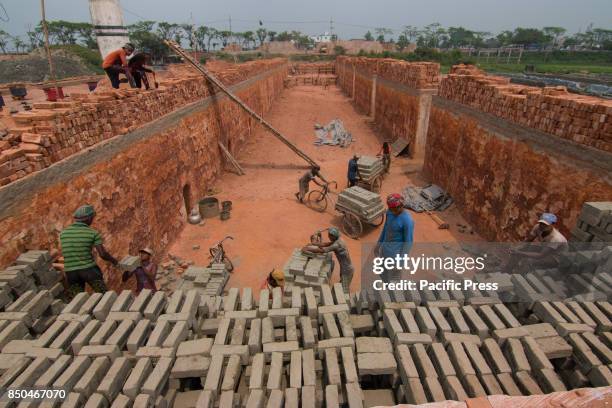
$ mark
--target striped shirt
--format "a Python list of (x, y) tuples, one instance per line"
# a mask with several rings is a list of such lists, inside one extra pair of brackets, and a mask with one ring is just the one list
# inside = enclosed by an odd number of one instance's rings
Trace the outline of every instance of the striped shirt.
[(99, 232), (95, 230), (86, 224), (81, 222), (75, 222), (60, 233), (60, 240), (62, 252), (64, 259), (64, 271), (72, 271), (84, 269), (92, 267), (96, 265), (92, 252), (93, 247), (102, 244), (102, 238)]

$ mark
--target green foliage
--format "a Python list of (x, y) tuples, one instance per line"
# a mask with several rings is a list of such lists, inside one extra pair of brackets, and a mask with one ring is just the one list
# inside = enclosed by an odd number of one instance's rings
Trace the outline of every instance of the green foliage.
[(102, 63), (102, 59), (98, 50), (93, 50), (84, 46), (77, 44), (69, 44), (67, 45), (55, 45), (51, 46), (51, 50), (62, 50), (79, 58), (87, 68), (95, 72), (100, 73), (105, 73), (101, 67)]
[(334, 54), (337, 55), (344, 55), (346, 54), (346, 50), (344, 47), (340, 45), (336, 45), (335, 47), (334, 45)]
[(164, 29), (159, 30), (159, 23), (157, 31), (154, 28), (156, 23), (153, 21), (141, 21), (128, 26), (128, 30), (130, 41), (135, 45), (138, 50), (149, 52), (153, 60), (162, 60), (170, 54), (167, 46), (163, 43), (163, 39), (160, 35), (160, 32), (165, 35), (170, 35), (170, 33)]
[(7, 32), (1, 29), (0, 30), (0, 51), (1, 49), (3, 53), (6, 53), (6, 48), (8, 44), (11, 37)]
[(369, 31), (368, 30), (364, 36), (364, 39), (368, 41), (373, 41), (374, 39), (374, 38), (371, 32)]

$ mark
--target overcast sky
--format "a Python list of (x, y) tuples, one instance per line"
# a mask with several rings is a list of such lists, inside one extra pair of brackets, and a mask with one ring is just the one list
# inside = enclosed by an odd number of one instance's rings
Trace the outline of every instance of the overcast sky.
[[(191, 15), (196, 24), (211, 25), (219, 29), (228, 29), (230, 14), (233, 32), (258, 29), (258, 20), (262, 20), (267, 29), (277, 31), (296, 29), (308, 34), (317, 34), (329, 30), (331, 17), (334, 22), (334, 31), (342, 38), (361, 38), (367, 30), (376, 27), (386, 27), (398, 29), (406, 25), (415, 25), (420, 27), (433, 22), (438, 22), (445, 26), (462, 26), (479, 31), (497, 32), (519, 26), (526, 27), (563, 26), (571, 33), (582, 30), (591, 22), (597, 27), (612, 29), (612, 0), (299, 0), (222, 0), (218, 1), (202, 0), (120, 0), (124, 13), (125, 22), (129, 24), (142, 19), (182, 23), (191, 21)], [(0, 0), (8, 15), (8, 23), (0, 7), (0, 28), (12, 34), (21, 35), (40, 20), (40, 0)], [(88, 0), (47, 0), (47, 18), (75, 21), (90, 21)]]

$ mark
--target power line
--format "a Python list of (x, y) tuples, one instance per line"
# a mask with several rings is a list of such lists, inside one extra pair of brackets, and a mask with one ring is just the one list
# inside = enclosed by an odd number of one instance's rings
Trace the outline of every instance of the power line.
[(3, 14), (6, 16), (4, 17), (0, 17), (0, 21), (5, 22), (9, 22), (10, 18), (3, 4), (1, 2), (0, 5), (0, 9), (1, 7)]
[(126, 12), (135, 16), (143, 20), (148, 20), (148, 19), (136, 13), (129, 10), (122, 6), (120, 6), (124, 12)]

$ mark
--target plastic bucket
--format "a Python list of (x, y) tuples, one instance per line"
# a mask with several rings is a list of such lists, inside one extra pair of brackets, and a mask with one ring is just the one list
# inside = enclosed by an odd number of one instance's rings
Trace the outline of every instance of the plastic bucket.
[(230, 211), (228, 210), (224, 211), (221, 211), (220, 215), (220, 219), (222, 220), (226, 220), (230, 218)]
[(17, 86), (13, 86), (9, 87), (9, 90), (12, 96), (16, 98), (24, 98), (27, 94), (26, 86), (20, 85)]
[(49, 88), (43, 88), (43, 90), (47, 96), (47, 100), (53, 102), (57, 101), (59, 99), (64, 99), (63, 90), (61, 87), (51, 87)]
[(217, 198), (211, 197), (207, 197), (202, 199), (198, 203), (199, 211), (202, 218), (213, 218), (219, 216), (219, 202)]
[(232, 208), (232, 201), (222, 201), (221, 205), (222, 209), (222, 211), (230, 211)]

